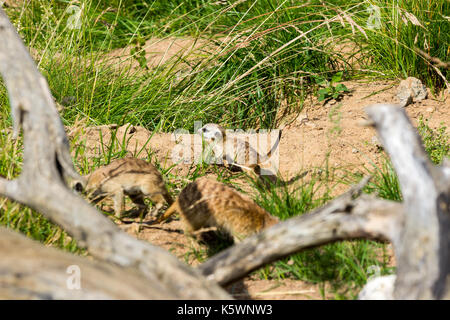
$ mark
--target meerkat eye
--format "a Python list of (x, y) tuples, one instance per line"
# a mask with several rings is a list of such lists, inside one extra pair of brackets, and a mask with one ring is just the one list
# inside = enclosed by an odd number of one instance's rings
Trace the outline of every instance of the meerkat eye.
[(202, 132), (206, 132), (206, 128), (202, 128)]

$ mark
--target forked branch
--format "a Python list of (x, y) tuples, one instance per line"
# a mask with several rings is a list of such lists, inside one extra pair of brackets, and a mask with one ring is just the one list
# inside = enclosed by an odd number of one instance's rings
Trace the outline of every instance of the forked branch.
[(448, 164), (438, 168), (431, 163), (425, 152), (420, 139), (403, 109), (390, 105), (375, 105), (367, 108), (367, 112), (372, 120), (390, 157), (397, 172), (404, 200), (402, 204), (363, 196), (356, 199), (350, 197), (351, 192), (333, 201), (324, 207), (308, 214), (282, 222), (266, 230), (215, 256), (203, 264), (199, 268), (206, 277), (222, 284), (228, 284), (242, 277), (249, 272), (255, 269), (280, 258), (307, 248), (345, 239), (362, 238), (382, 239), (392, 241), (397, 258), (398, 273), (393, 296), (398, 299), (433, 299), (450, 298), (449, 282), (450, 246), (450, 181)]
[(21, 127), (23, 131), (24, 146), (23, 157), (23, 166), (21, 176), (14, 181), (0, 180), (0, 194), (33, 208), (60, 226), (76, 239), (79, 246), (84, 247), (97, 259), (114, 263), (123, 267), (135, 268), (156, 287), (164, 287), (176, 297), (185, 299), (196, 298), (222, 299), (230, 297), (216, 284), (207, 282), (198, 272), (181, 263), (178, 259), (164, 250), (134, 238), (121, 231), (107, 218), (69, 189), (64, 182), (67, 177), (78, 179), (79, 175), (74, 169), (70, 155), (68, 141), (60, 118), (55, 106), (46, 81), (39, 72), (14, 28), (0, 7), (0, 73), (9, 93), (15, 137), (17, 138)]
[(255, 236), (246, 239), (233, 247), (218, 254), (202, 264), (199, 268), (208, 279), (216, 281), (223, 285), (228, 284), (241, 278), (250, 272), (264, 265), (305, 249), (341, 240), (363, 238), (397, 241), (396, 230), (400, 227), (402, 206), (398, 203), (374, 198), (369, 196), (362, 196), (353, 200), (353, 194), (358, 195), (367, 180), (365, 180), (345, 194), (325, 206), (307, 214), (281, 222)]

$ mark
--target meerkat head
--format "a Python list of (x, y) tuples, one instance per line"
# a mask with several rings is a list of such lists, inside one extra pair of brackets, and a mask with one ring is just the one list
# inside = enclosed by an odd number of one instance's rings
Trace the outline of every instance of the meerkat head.
[(222, 140), (225, 136), (225, 130), (219, 125), (212, 123), (210, 123), (205, 125), (197, 131), (200, 135), (202, 135), (205, 140), (209, 142), (214, 141), (218, 141)]

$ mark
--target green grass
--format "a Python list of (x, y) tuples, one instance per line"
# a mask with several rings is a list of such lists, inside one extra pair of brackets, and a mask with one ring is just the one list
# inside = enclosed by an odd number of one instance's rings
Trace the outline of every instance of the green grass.
[[(362, 69), (367, 70), (365, 76), (381, 73), (390, 78), (418, 76), (434, 89), (443, 87), (442, 77), (412, 50), (417, 46), (444, 61), (449, 60), (449, 24), (445, 17), (449, 15), (449, 6), (447, 1), (434, 1), (431, 9), (426, 1), (399, 1), (400, 9), (393, 8), (391, 2), (375, 1), (312, 1), (307, 7), (295, 1), (245, 1), (214, 3), (206, 1), (124, 1), (82, 1), (77, 3), (82, 10), (80, 29), (69, 29), (66, 23), (72, 14), (67, 12), (68, 1), (32, 1), (22, 7), (6, 9), (27, 44), (41, 52), (40, 69), (49, 81), (52, 92), (59, 102), (66, 97), (75, 97), (74, 102), (63, 116), (66, 123), (72, 123), (77, 115), (82, 114), (95, 124), (132, 122), (150, 129), (172, 130), (176, 128), (193, 129), (193, 121), (218, 122), (243, 128), (258, 127), (268, 128), (276, 126), (276, 115), (281, 106), (300, 113), (305, 94), (321, 89), (315, 83), (318, 78), (332, 79), (334, 75), (342, 73), (343, 80), (363, 76)], [(187, 36), (217, 44), (214, 49), (201, 48), (184, 59), (174, 58), (157, 68), (151, 69), (129, 70), (126, 63), (109, 65), (104, 60), (104, 53), (112, 49), (129, 45), (134, 47), (134, 55), (128, 62), (135, 60), (143, 64), (142, 39), (183, 37)], [(346, 66), (347, 57), (336, 51), (332, 44), (351, 39), (359, 48), (361, 69)], [(367, 9), (371, 4), (380, 7), (382, 28), (369, 30), (366, 23), (369, 16)], [(405, 11), (416, 16), (424, 27), (404, 23)], [(216, 41), (229, 36), (226, 42)], [(441, 70), (442, 75), (446, 77), (446, 70)], [(423, 46), (425, 40), (430, 49)], [(180, 67), (186, 71), (180, 74)]]
[[(171, 131), (177, 128), (193, 129), (194, 121), (213, 122), (240, 128), (272, 128), (278, 125), (276, 116), (280, 111), (301, 112), (304, 99), (308, 94), (317, 94), (321, 88), (317, 82), (339, 78), (338, 82), (362, 77), (396, 79), (411, 76), (419, 77), (435, 93), (443, 88), (448, 71), (442, 69), (438, 71), (413, 51), (415, 46), (444, 61), (449, 61), (450, 3), (444, 0), (354, 1), (311, 1), (308, 5), (292, 0), (224, 1), (186, 0), (160, 1), (122, 0), (76, 1), (51, 0), (47, 1), (24, 1), (22, 6), (6, 8), (7, 13), (27, 45), (38, 53), (37, 63), (57, 101), (66, 105), (62, 117), (65, 125), (74, 125), (81, 118), (83, 125), (118, 124), (132, 123), (153, 131)], [(371, 274), (372, 266), (380, 266), (382, 275), (392, 271), (386, 266), (385, 245), (370, 241), (353, 241), (336, 243), (305, 251), (263, 268), (255, 274), (264, 278), (295, 278), (317, 283), (328, 281), (336, 286), (361, 287)], [(328, 181), (317, 178), (302, 184), (297, 190), (279, 189), (265, 192), (255, 186), (257, 203), (282, 219), (307, 212), (329, 201), (332, 188)], [(0, 224), (22, 232), (39, 241), (73, 252), (83, 253), (67, 234), (32, 210), (0, 198)], [(145, 68), (146, 61), (142, 51), (146, 39), (172, 39), (186, 36), (197, 42), (198, 49), (184, 57), (174, 57), (154, 68)], [(192, 166), (187, 177), (179, 177), (163, 164), (159, 164), (153, 154), (138, 149), (138, 155), (156, 163), (169, 182), (169, 189), (175, 195), (191, 180), (212, 171), (225, 183), (235, 184), (235, 177), (225, 171), (202, 164)], [(84, 145), (74, 138), (75, 166), (83, 174), (124, 155), (128, 141), (116, 139), (96, 157), (88, 159)], [(398, 182), (390, 162), (386, 160), (383, 166), (367, 169), (374, 177), (364, 191), (378, 193), (383, 199), (402, 200)], [(20, 173), (21, 155), (21, 140), (13, 144), (8, 133), (0, 133), (0, 175), (12, 179)], [(432, 131), (423, 119), (418, 126), (427, 152), (436, 164), (449, 155), (448, 135), (443, 127)], [(9, 104), (5, 88), (0, 84), (0, 130), (11, 127)], [(333, 44), (351, 41), (355, 46), (359, 66), (347, 64), (348, 56), (335, 49)], [(132, 56), (123, 63), (109, 62), (105, 59), (107, 52), (130, 45)], [(67, 12), (70, 3), (82, 8), (80, 29), (69, 29), (67, 23), (73, 13)], [(371, 14), (367, 10), (372, 4), (380, 9), (380, 28), (370, 29), (367, 22)], [(205, 259), (228, 245), (218, 242), (204, 252), (193, 250), (192, 254), (199, 259)], [(351, 293), (341, 293), (336, 289), (336, 298), (352, 297)], [(415, 16), (422, 26), (413, 24)], [(137, 68), (130, 68), (131, 63), (138, 63)]]
[[(395, 201), (401, 201), (402, 199), (400, 186), (397, 176), (390, 160), (385, 156), (380, 167), (379, 167), (374, 164), (367, 168), (365, 173), (373, 177), (364, 190), (369, 193), (375, 193), (382, 198)], [(418, 126), (417, 129), (423, 142), (423, 146), (431, 161), (436, 165), (441, 164), (444, 158), (450, 158), (450, 142), (449, 135), (446, 131), (446, 127), (442, 124), (434, 130), (430, 128), (427, 121), (419, 118)], [(349, 174), (349, 178), (348, 183), (354, 183), (361, 178), (361, 174), (356, 176)]]
[[(85, 252), (78, 248), (75, 241), (68, 236), (67, 233), (43, 217), (38, 213), (31, 209), (4, 198), (0, 198), (0, 225), (15, 230), (19, 231), (31, 238), (39, 241), (44, 244), (58, 247), (73, 253), (81, 254)], [(11, 138), (11, 133), (3, 132), (0, 135), (0, 176), (9, 179), (13, 179), (19, 175), (22, 158), (22, 142), (20, 138), (15, 143)], [(4, 118), (0, 121), (2, 130), (7, 127)]]
[[(388, 266), (389, 258), (386, 253), (386, 249), (384, 244), (366, 240), (346, 241), (338, 242), (303, 251), (266, 266), (255, 273), (257, 276), (264, 279), (296, 279), (315, 283), (330, 282), (332, 293), (341, 298), (349, 298), (353, 297), (352, 289), (361, 287), (372, 274), (374, 268), (378, 268), (381, 275), (388, 274), (393, 271)], [(258, 194), (256, 201), (269, 212), (283, 220), (312, 211), (314, 209), (323, 205), (332, 199), (331, 195), (333, 188), (327, 178), (314, 175), (294, 190), (286, 188), (272, 188), (271, 192), (258, 188)]]

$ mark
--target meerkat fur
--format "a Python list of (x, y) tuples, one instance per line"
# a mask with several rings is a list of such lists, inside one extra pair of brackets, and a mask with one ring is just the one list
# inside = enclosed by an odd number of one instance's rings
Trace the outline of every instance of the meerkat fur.
[(185, 226), (185, 234), (192, 234), (201, 229), (212, 227), (217, 227), (227, 232), (234, 238), (235, 242), (239, 242), (241, 239), (251, 235), (279, 222), (278, 218), (271, 215), (265, 210), (259, 206), (250, 198), (241, 194), (232, 188), (214, 180), (202, 177), (196, 180), (185, 187), (181, 192), (174, 203), (168, 208), (166, 212), (157, 219), (155, 223), (161, 223), (175, 213), (178, 212)]
[(155, 205), (155, 211), (154, 215), (162, 208), (165, 202), (170, 206), (174, 201), (168, 192), (162, 176), (155, 166), (149, 163), (144, 160), (130, 157), (116, 160), (105, 166), (99, 168), (87, 176), (74, 187), (78, 190), (83, 189), (87, 194), (88, 198), (95, 203), (100, 201), (107, 197), (113, 198), (114, 204), (114, 210), (116, 217), (120, 218), (124, 209), (124, 197), (127, 196), (136, 204), (141, 212), (147, 209), (144, 198), (149, 198)]
[[(202, 127), (197, 131), (211, 147), (212, 151), (216, 154), (222, 155), (223, 164), (228, 167), (237, 167), (248, 173), (255, 173), (260, 176), (262, 164), (267, 162), (278, 147), (282, 132), (280, 129), (277, 139), (267, 154), (262, 155), (251, 147), (248, 141), (243, 141), (236, 138), (231, 138), (233, 144), (232, 149), (236, 151), (232, 154), (226, 152), (223, 149), (228, 147), (227, 142), (228, 141), (225, 129), (219, 125), (214, 123), (208, 123)], [(256, 160), (256, 163), (247, 163), (251, 159)], [(240, 163), (240, 160), (244, 160), (244, 163)]]

